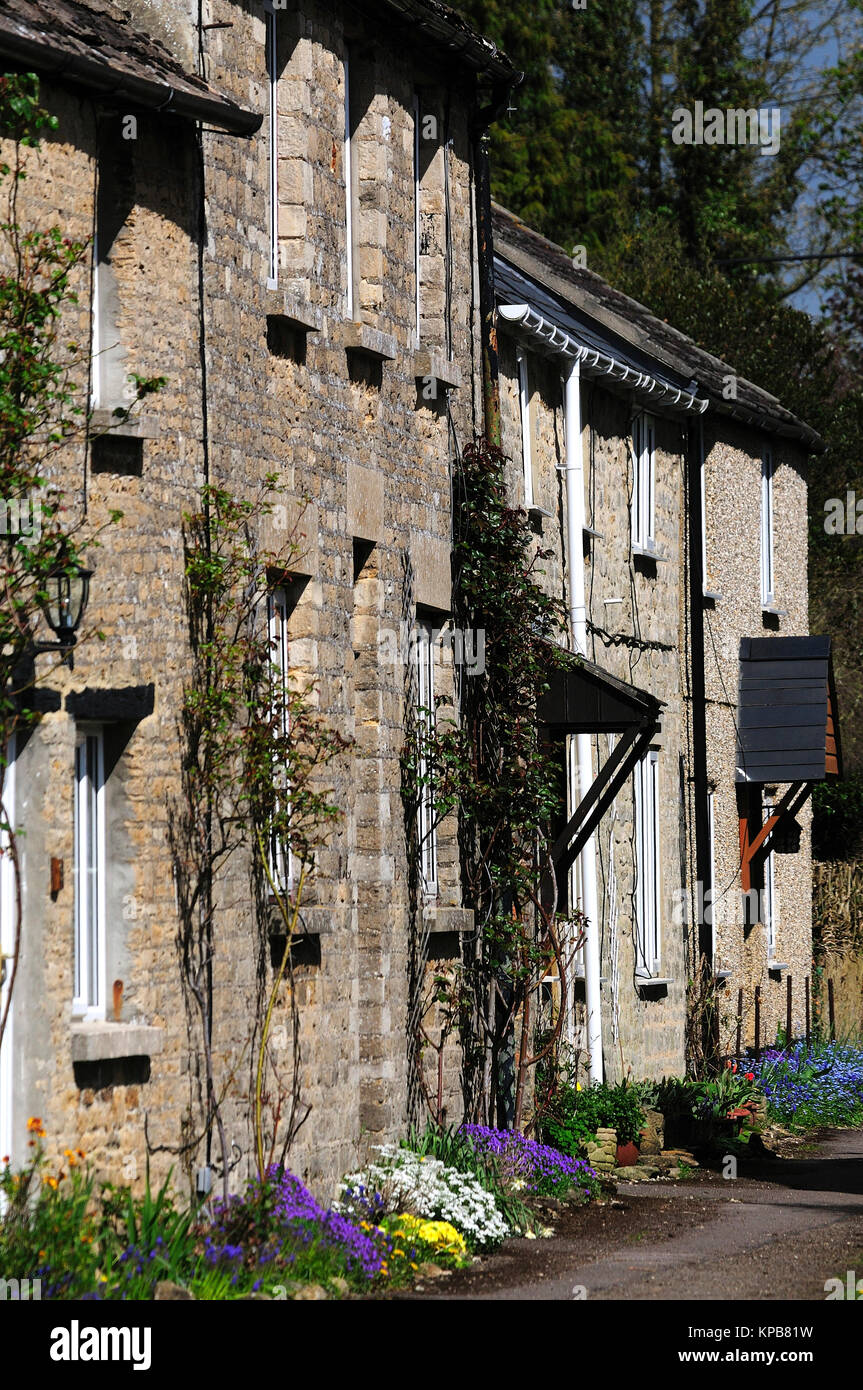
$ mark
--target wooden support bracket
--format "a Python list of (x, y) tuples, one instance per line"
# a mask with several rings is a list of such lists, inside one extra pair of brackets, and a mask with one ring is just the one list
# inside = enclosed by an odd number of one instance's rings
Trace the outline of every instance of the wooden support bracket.
[[(778, 827), (793, 821), (813, 789), (813, 782), (795, 782), (790, 784), (777, 806), (755, 835), (750, 838), (750, 826), (751, 814), (739, 817), (739, 827), (741, 870), (741, 886), (744, 893), (748, 893), (752, 886), (752, 866), (772, 849)], [(759, 820), (761, 808), (761, 790), (759, 786), (758, 793)]]

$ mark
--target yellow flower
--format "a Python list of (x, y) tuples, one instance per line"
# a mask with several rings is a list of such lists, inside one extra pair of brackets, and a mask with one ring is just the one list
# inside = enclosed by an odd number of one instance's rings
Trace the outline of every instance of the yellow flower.
[(579, 1092), (583, 1089), (582, 1088), (581, 1083), (576, 1082), (576, 1091)]
[(52, 1176), (46, 1175), (43, 1179), (43, 1183), (55, 1190), (59, 1187), (58, 1179)]
[(40, 1117), (30, 1117), (27, 1122), (27, 1128), (29, 1132), (37, 1132), (43, 1129), (42, 1121)]
[(74, 1167), (77, 1163), (77, 1158), (75, 1152), (72, 1150), (67, 1148), (63, 1150), (64, 1157), (65, 1156), (69, 1159), (70, 1166)]
[(399, 1248), (395, 1248), (392, 1253), (396, 1257), (404, 1257), (405, 1252)]

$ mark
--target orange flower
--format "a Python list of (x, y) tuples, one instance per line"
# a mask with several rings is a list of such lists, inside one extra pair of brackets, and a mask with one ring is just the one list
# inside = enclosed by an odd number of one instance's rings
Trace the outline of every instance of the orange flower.
[(39, 1137), (45, 1137), (45, 1131), (41, 1117), (30, 1117), (27, 1122), (27, 1131), (35, 1134)]
[(59, 1187), (58, 1179), (47, 1174), (43, 1179), (43, 1183), (55, 1190)]
[(70, 1166), (74, 1167), (77, 1163), (75, 1152), (67, 1148), (63, 1150), (64, 1157), (65, 1156), (69, 1159)]

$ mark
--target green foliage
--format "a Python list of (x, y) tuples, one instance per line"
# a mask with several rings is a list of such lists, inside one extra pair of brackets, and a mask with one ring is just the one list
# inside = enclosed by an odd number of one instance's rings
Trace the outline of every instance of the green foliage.
[(820, 860), (850, 860), (858, 857), (863, 849), (863, 770), (856, 770), (841, 781), (816, 783), (813, 792), (813, 856)]
[(465, 448), (458, 473), (454, 552), (454, 625), (485, 633), (485, 668), (461, 680), (458, 723), (439, 705), (435, 727), (428, 721), (407, 738), (403, 758), (404, 795), (411, 814), (415, 816), (420, 784), (432, 785), (437, 818), (458, 811), (465, 904), (473, 909), (479, 930), (478, 949), (469, 953), (458, 980), (459, 1025), (466, 1057), (467, 1115), (517, 1128), (528, 1053), (520, 1049), (514, 1094), (503, 1094), (500, 1059), (513, 1040), (518, 1017), (527, 1038), (532, 1032), (529, 1003), (540, 976), (560, 953), (559, 925), (540, 897), (540, 878), (547, 868), (550, 828), (560, 805), (559, 780), (553, 752), (542, 743), (536, 716), (537, 699), (547, 690), (551, 673), (566, 659), (554, 641), (564, 632), (562, 604), (543, 590), (538, 579), (547, 553), (537, 547), (524, 510), (509, 506), (501, 451), (480, 440)]
[(644, 1122), (643, 1104), (638, 1088), (625, 1081), (616, 1084), (598, 1083), (583, 1087), (571, 1080), (561, 1080), (543, 1114), (541, 1125), (544, 1138), (563, 1152), (574, 1156), (582, 1152), (587, 1141), (594, 1138), (599, 1128), (610, 1128), (616, 1131), (619, 1145), (635, 1141)]
[(725, 1119), (732, 1109), (745, 1107), (757, 1101), (761, 1094), (753, 1072), (746, 1070), (744, 1063), (727, 1063), (715, 1078), (691, 1083), (693, 1098), (693, 1112), (703, 1117), (709, 1116), (718, 1119)]
[[(302, 549), (296, 532), (289, 533), (278, 553), (259, 548), (258, 535), (286, 490), (272, 473), (243, 498), (215, 485), (202, 488), (200, 512), (184, 515), (186, 588), (193, 662), (182, 705), (183, 793), (171, 810), (170, 833), (178, 889), (183, 978), (200, 1014), (207, 1080), (205, 1133), (216, 1124), (222, 1157), (224, 1192), (227, 1197), (228, 1152), (216, 1086), (211, 1045), (211, 967), (214, 945), (214, 877), (241, 847), (249, 854), (256, 916), (260, 975), (265, 976), (272, 935), (281, 939), (281, 961), (263, 1020), (250, 1019), (252, 1034), (260, 1027), (254, 1105), (259, 1177), (276, 1158), (282, 1165), (289, 1145), (308, 1113), (300, 1104), (298, 1022), (293, 991), (289, 990), (294, 1041), (292, 1082), (285, 1093), (269, 1058), (269, 1027), (276, 995), (286, 971), (290, 980), (290, 950), (302, 883), (312, 867), (315, 849), (341, 814), (321, 776), (349, 744), (315, 712), (311, 683), (298, 689), (276, 663), (268, 621), (268, 600), (275, 590), (290, 583), (290, 567)], [(261, 1115), (266, 1074), (272, 1079), (272, 1122), (265, 1156)], [(289, 854), (300, 873), (292, 884), (280, 869)], [(277, 929), (272, 928), (271, 903), (276, 907)]]

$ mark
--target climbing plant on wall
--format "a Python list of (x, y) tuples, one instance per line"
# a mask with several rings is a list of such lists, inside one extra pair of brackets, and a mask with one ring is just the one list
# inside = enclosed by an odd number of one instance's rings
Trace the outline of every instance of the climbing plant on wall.
[[(250, 1093), (256, 1163), (261, 1178), (272, 1163), (280, 1165), (308, 1111), (301, 1098), (298, 1018), (290, 957), (304, 885), (314, 868), (315, 851), (340, 814), (320, 774), (348, 745), (314, 710), (310, 684), (301, 689), (286, 679), (269, 620), (271, 597), (288, 587), (301, 544), (295, 528), (276, 552), (262, 550), (257, 542), (263, 520), (273, 516), (282, 488), (270, 474), (251, 497), (238, 498), (223, 488), (204, 486), (200, 511), (185, 516), (186, 586), (193, 663), (182, 703), (182, 793), (171, 806), (170, 833), (178, 895), (182, 976), (197, 1020), (203, 1066), (200, 1089), (203, 1126), (184, 1148), (188, 1151), (216, 1133), (225, 1195), (231, 1164), (222, 1113), (223, 1096), (234, 1076), (216, 1077), (213, 963), (218, 949), (218, 894), (229, 858), (243, 850), (251, 873), (250, 896), (257, 933), (258, 990), (246, 1046), (252, 1059)], [(279, 1010), (287, 1011), (293, 1073), (286, 1087), (280, 1080), (272, 1050), (273, 1021)], [(271, 977), (268, 966), (275, 949), (277, 965)]]
[[(565, 616), (559, 601), (544, 591), (539, 580), (547, 553), (537, 544), (524, 510), (508, 505), (502, 452), (481, 439), (465, 449), (457, 471), (454, 553), (454, 621), (458, 629), (484, 632), (485, 667), (459, 671), (457, 712), (438, 708), (435, 721), (418, 721), (405, 752), (406, 783), (417, 794), (423, 780), (432, 786), (438, 820), (455, 811), (458, 817), (464, 905), (474, 911), (475, 933), (465, 940), (457, 981), (439, 972), (435, 984), (450, 1027), (454, 1018), (450, 994), (457, 991), (457, 1017), (463, 1052), (463, 1080), (467, 1115), (483, 1123), (521, 1124), (530, 1068), (558, 1044), (566, 1012), (571, 929), (564, 933), (557, 912), (558, 894), (551, 857), (552, 825), (561, 808), (556, 753), (543, 740), (536, 707), (553, 671), (571, 659), (559, 647)], [(559, 1004), (550, 1033), (536, 1050), (536, 998), (539, 982), (550, 972), (561, 982)]]

